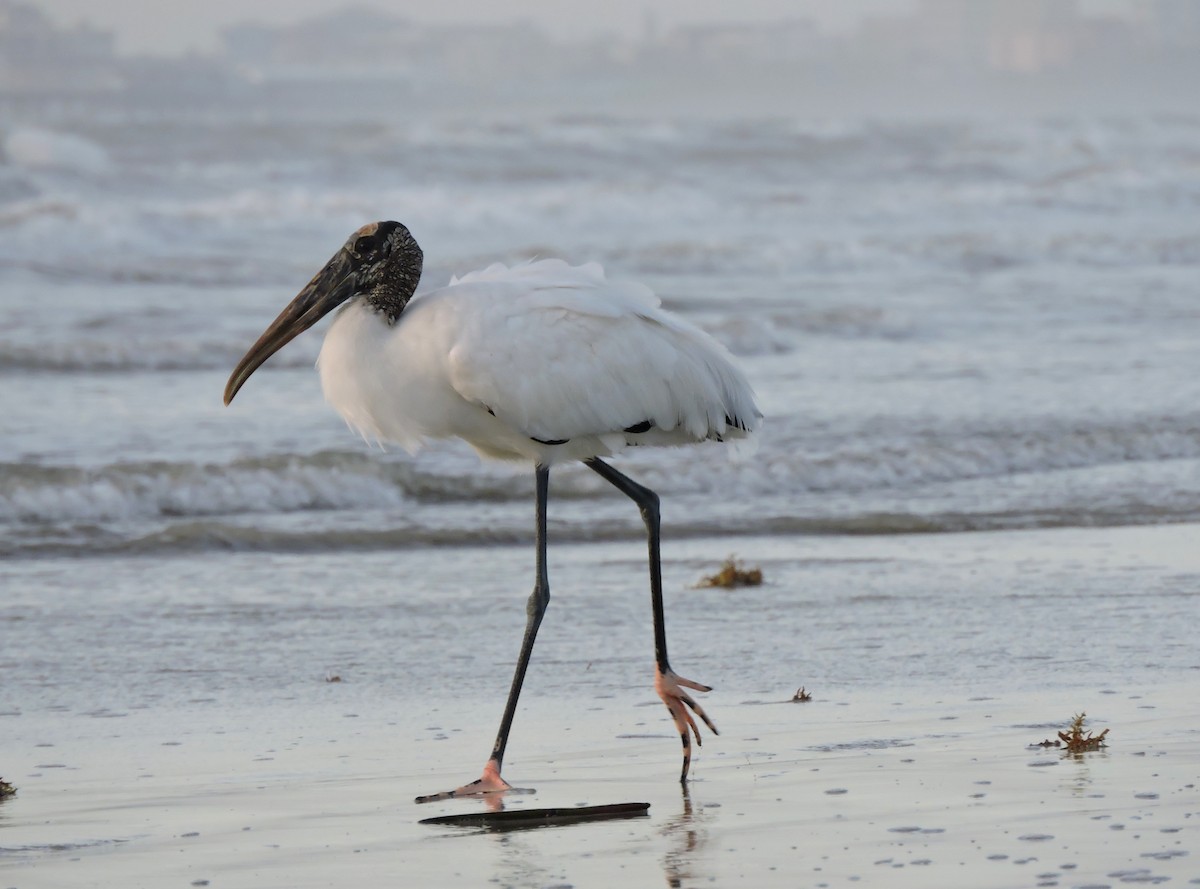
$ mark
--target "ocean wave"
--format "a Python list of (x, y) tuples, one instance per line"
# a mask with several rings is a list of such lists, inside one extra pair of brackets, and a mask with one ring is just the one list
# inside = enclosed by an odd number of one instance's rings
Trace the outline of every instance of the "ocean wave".
[(9, 229), (18, 229), (22, 226), (45, 221), (50, 223), (75, 221), (80, 213), (78, 204), (68, 199), (44, 197), (37, 194), (36, 189), (20, 180), (5, 182), (4, 193), (0, 193), (0, 228)]
[[(0, 255), (0, 262), (12, 269), (21, 269), (55, 281), (144, 286), (188, 286), (199, 290), (271, 285), (286, 289), (303, 280), (303, 273), (281, 258), (283, 251), (260, 257), (247, 253), (213, 253), (201, 256), (191, 256), (180, 253), (159, 256), (139, 255), (129, 250), (125, 242), (144, 240), (142, 231), (150, 225), (140, 222), (123, 222), (113, 227), (122, 229), (124, 240), (117, 244), (96, 244), (50, 262), (39, 250), (21, 246), (14, 241)], [(45, 213), (35, 214), (40, 224), (42, 215), (55, 215), (63, 219), (73, 219), (76, 208), (69, 204), (47, 202)], [(0, 228), (11, 223), (13, 214), (0, 207)], [(31, 241), (37, 231), (25, 232)]]
[[(901, 498), (930, 486), (1034, 477), (1038, 474), (1126, 464), (1159, 464), (1200, 458), (1200, 426), (1176, 420), (1142, 425), (1035, 424), (1023, 429), (1001, 427), (906, 434), (864, 430), (845, 438), (820, 440), (797, 425), (768, 429), (754, 458), (730, 462), (721, 448), (699, 448), (686, 461), (659, 449), (628, 451), (629, 472), (666, 496), (707, 496), (739, 502), (771, 501), (791, 497), (839, 495), (851, 497), (886, 492)], [(390, 509), (418, 503), (527, 502), (529, 495), (528, 475), (477, 463), (414, 459), (401, 454), (338, 450), (240, 459), (225, 463), (149, 461), (116, 463), (90, 468), (23, 463), (0, 464), (0, 524), (26, 525)], [(563, 466), (555, 475), (555, 498), (592, 499), (609, 493), (601, 481), (579, 465)]]
[(101, 145), (80, 135), (33, 127), (21, 127), (5, 135), (1, 146), (4, 159), (14, 166), (30, 169), (48, 169), (93, 175), (107, 174), (113, 167), (109, 154)]
[(803, 432), (791, 432), (759, 455), (764, 476), (812, 493), (859, 492), (874, 489), (908, 489), (952, 482), (1005, 479), (1055, 472), (1128, 464), (1153, 463), (1200, 458), (1200, 425), (1193, 419), (1144, 418), (1140, 421), (1106, 424), (1031, 418), (1020, 425), (1001, 423), (929, 429), (917, 432), (860, 434), (831, 441), (804, 441)]
[[(852, 122), (820, 125), (789, 122), (651, 123), (600, 117), (527, 122), (445, 121), (382, 131), (355, 143), (354, 164), (346, 165), (344, 140), (309, 144), (304, 163), (278, 146), (309, 137), (311, 127), (275, 130), (235, 125), (212, 137), (222, 144), (198, 146), (187, 131), (160, 145), (162, 133), (144, 133), (137, 152), (116, 149), (117, 163), (100, 146), (69, 135), (23, 130), (8, 134), (9, 162), (1, 168), (20, 178), (37, 171), (39, 199), (15, 210), (14, 221), (67, 212), (107, 236), (107, 227), (126, 228), (148, 246), (189, 226), (220, 241), (238, 222), (258, 233), (341, 231), (376, 216), (381, 207), (400, 208), (413, 231), (485, 240), (489, 232), (569, 233), (586, 242), (599, 231), (629, 231), (628, 243), (644, 243), (660, 231), (665, 250), (700, 259), (677, 245), (703, 231), (715, 250), (726, 242), (727, 222), (764, 221), (767, 232), (798, 221), (796, 215), (839, 227), (849, 207), (862, 214), (885, 210), (885, 219), (925, 216), (960, 223), (962, 210), (975, 208), (991, 227), (1003, 223), (994, 206), (1076, 209), (1087, 217), (1140, 207), (1171, 210), (1194, 208), (1198, 186), (1193, 157), (1194, 134), (1189, 127), (1094, 125)], [(72, 168), (115, 167), (101, 187), (80, 189)]]
[(240, 459), (226, 464), (158, 461), (118, 463), (92, 468), (12, 463), (0, 464), (0, 523), (41, 524), (142, 520), (160, 518), (398, 507), (410, 499), (486, 499), (508, 495), (502, 481), (491, 484), (486, 476), (448, 479), (405, 462), (360, 452), (323, 452), (307, 456), (287, 455)]
[[(527, 508), (520, 515), (444, 524), (434, 522), (423, 524), (399, 512), (370, 512), (373, 523), (331, 521), (304, 525), (268, 519), (251, 523), (217, 518), (191, 518), (122, 525), (80, 523), (0, 535), (0, 557), (28, 558), (96, 556), (153, 556), (215, 551), (290, 552), (308, 554), (316, 552), (392, 551), (436, 547), (531, 545), (533, 536)], [(870, 508), (783, 515), (757, 510), (734, 517), (708, 513), (673, 518), (664, 525), (668, 540), (836, 535), (877, 536), (983, 532), (1082, 527), (1111, 527), (1200, 522), (1200, 500), (1151, 505), (1135, 499), (1063, 505), (1053, 508), (1032, 506), (997, 509), (980, 506), (932, 511)], [(584, 544), (644, 540), (644, 529), (639, 519), (625, 508), (625, 517), (597, 521), (592, 514), (569, 521), (551, 521), (551, 536), (555, 544)]]
[[(623, 179), (616, 174), (541, 179), (515, 187), (501, 169), (484, 170), (477, 181), (396, 183), (381, 190), (376, 184), (272, 181), (230, 185), (193, 195), (144, 188), (82, 195), (69, 185), (0, 203), (0, 228), (6, 232), (0, 263), (58, 279), (147, 285), (182, 284), (204, 288), (301, 282), (346, 234), (366, 219), (398, 215), (413, 229), (431, 257), (455, 263), (477, 254), (486, 262), (515, 259), (527, 248), (577, 261), (596, 259), (628, 275), (704, 274), (742, 280), (781, 274), (954, 271), (972, 275), (1052, 264), (1092, 267), (1193, 266), (1200, 264), (1200, 238), (1185, 228), (1160, 222), (1163, 215), (1184, 220), (1200, 203), (1200, 187), (1177, 169), (1162, 182), (1135, 186), (1098, 172), (1049, 187), (1043, 174), (996, 182), (990, 175), (960, 183), (961, 171), (944, 173), (936, 185), (902, 181), (871, 186), (845, 170), (844, 177), (820, 181), (785, 170), (766, 184), (728, 172), (712, 187), (654, 177)], [(40, 245), (65, 221), (90, 230), (94, 236), (64, 256), (48, 257)], [(229, 235), (239, 228), (255, 234), (253, 243)], [(845, 207), (854, 207), (863, 218), (847, 218)], [(298, 232), (291, 220), (308, 220)]]
[[(142, 339), (79, 339), (25, 344), (0, 341), (0, 372), (109, 373), (152, 371), (179, 371), (230, 370), (253, 339), (248, 337), (245, 342), (210, 341), (180, 337), (157, 338), (149, 337)], [(315, 347), (280, 353), (272, 358), (272, 365), (277, 368), (313, 367)]]

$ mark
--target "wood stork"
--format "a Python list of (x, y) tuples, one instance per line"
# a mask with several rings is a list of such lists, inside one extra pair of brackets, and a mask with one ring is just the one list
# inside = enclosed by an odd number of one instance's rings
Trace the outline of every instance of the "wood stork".
[(413, 451), (427, 439), (461, 438), (485, 457), (532, 462), (536, 472), (536, 572), (522, 645), (494, 747), (478, 780), (448, 792), (417, 798), (422, 801), (511, 789), (500, 774), (510, 728), (539, 625), (550, 597), (546, 558), (546, 515), (550, 467), (568, 461), (581, 461), (637, 504), (648, 532), (650, 585), (656, 657), (655, 687), (682, 738), (682, 782), (688, 778), (692, 739), (702, 742), (692, 711), (716, 734), (717, 728), (687, 690), (710, 691), (709, 687), (676, 675), (668, 662), (661, 580), (659, 498), (602, 460), (629, 445), (675, 445), (742, 438), (753, 432), (761, 419), (750, 386), (725, 349), (703, 331), (664, 310), (649, 289), (637, 283), (608, 281), (598, 263), (573, 267), (555, 258), (509, 267), (498, 264), (451, 280), (450, 285), (415, 296), (424, 255), (405, 225), (390, 221), (368, 224), (357, 230), (267, 329), (236, 366), (224, 392), (226, 405), (266, 359), (339, 305), (345, 304), (327, 333), (317, 364), (326, 398), (348, 423), (368, 438), (397, 442)]

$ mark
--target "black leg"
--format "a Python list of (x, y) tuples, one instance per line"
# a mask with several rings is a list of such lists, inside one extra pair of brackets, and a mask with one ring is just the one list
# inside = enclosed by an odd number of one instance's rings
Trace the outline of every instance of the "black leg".
[(697, 726), (688, 709), (694, 711), (714, 733), (718, 734), (717, 729), (701, 707), (694, 701), (684, 688), (709, 692), (709, 687), (678, 676), (671, 669), (668, 661), (661, 574), (659, 498), (655, 492), (639, 484), (597, 458), (590, 458), (585, 464), (637, 504), (640, 510), (648, 535), (650, 581), (655, 641), (656, 675), (656, 691), (667, 707), (680, 734), (683, 748), (683, 761), (681, 781), (686, 781), (690, 765), (692, 736), (700, 745), (701, 739)]
[(549, 467), (539, 465), (536, 469), (536, 576), (534, 588), (527, 602), (527, 624), (511, 687), (494, 746), (491, 758), (499, 772), (504, 755), (511, 726), (538, 629), (550, 599), (546, 557), (547, 553), (547, 508)]
[(635, 502), (639, 507), (648, 535), (650, 581), (654, 629), (656, 662), (660, 672), (669, 672), (661, 575), (659, 498), (655, 492), (637, 483), (614, 468), (594, 458), (586, 461), (586, 465)]

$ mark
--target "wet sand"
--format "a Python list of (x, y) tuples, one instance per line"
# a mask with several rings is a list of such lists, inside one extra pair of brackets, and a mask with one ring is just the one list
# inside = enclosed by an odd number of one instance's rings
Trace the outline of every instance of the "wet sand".
[[(474, 778), (491, 737), (505, 680), (482, 674), (456, 697), (415, 679), (395, 696), (349, 672), (342, 683), (315, 680), (274, 700), (269, 690), (238, 703), (188, 703), (141, 693), (132, 674), (129, 709), (52, 703), (27, 691), (0, 703), (0, 775), (18, 786), (18, 796), (0, 804), (0, 887), (168, 886), (655, 886), (1116, 886), (1138, 883), (1200, 886), (1200, 683), (1195, 649), (1184, 651), (1153, 621), (1163, 605), (1140, 611), (1113, 591), (1084, 608), (1062, 577), (1096, 591), (1105, 575), (1180, 605), (1193, 620), (1179, 631), (1195, 639), (1196, 528), (1182, 527), (876, 539), (835, 538), (784, 542), (738, 541), (739, 554), (760, 560), (782, 586), (760, 591), (755, 614), (801, 598), (812, 611), (807, 626), (731, 625), (727, 591), (673, 591), (670, 617), (676, 667), (695, 678), (729, 680), (704, 700), (723, 734), (705, 739), (686, 793), (677, 785), (678, 745), (646, 684), (627, 683), (612, 663), (587, 661), (571, 681), (553, 679), (564, 666), (552, 636), (545, 659), (535, 661), (504, 769), (511, 781), (538, 791), (502, 800), (505, 809), (650, 802), (649, 817), (500, 833), (420, 824), (422, 817), (484, 810), (478, 799), (415, 806), (412, 798)], [(842, 634), (843, 682), (819, 652), (838, 643), (824, 622), (871, 614), (872, 603), (919, 576), (931, 590), (969, 576), (1012, 587), (1001, 566), (1059, 587), (1022, 601), (1022, 611), (1057, 608), (1063, 650), (1024, 652), (1007, 664), (981, 654), (973, 676), (920, 664), (921, 639), (892, 649), (907, 633), (909, 607), (932, 660), (961, 618), (894, 596), (878, 642)], [(867, 563), (880, 585), (826, 619), (797, 577), (836, 587), (833, 575), (856, 574)], [(1093, 729), (1111, 728), (1108, 749), (1076, 756), (1029, 745), (1053, 736), (1081, 709)], [(577, 547), (563, 575), (637, 561), (624, 545)], [(736, 652), (696, 642), (712, 635), (716, 611), (765, 660), (735, 669)], [(707, 553), (725, 555), (727, 540), (672, 543), (672, 577)], [(792, 703), (780, 675), (792, 675), (815, 696), (811, 703)], [(35, 613), (13, 633), (48, 633)], [(1031, 632), (1006, 637), (1003, 626), (993, 631), (1008, 649)], [(878, 661), (879, 671), (860, 679), (863, 659)], [(980, 607), (994, 607), (980, 579)], [(516, 647), (508, 625), (494, 631)], [(791, 579), (788, 558), (805, 571)], [(63, 659), (90, 655), (65, 647)]]
[(1099, 695), (1094, 725), (1113, 727), (1109, 749), (1077, 756), (1027, 746), (1051, 735), (1082, 695), (1051, 692), (987, 699), (895, 700), (874, 695), (796, 703), (748, 703), (722, 707), (723, 735), (707, 743), (686, 793), (670, 780), (675, 764), (670, 736), (655, 725), (615, 738), (606, 707), (536, 703), (508, 774), (538, 792), (504, 799), (505, 809), (648, 801), (649, 818), (501, 833), (418, 824), (426, 816), (484, 810), (486, 803), (470, 799), (417, 807), (411, 798), (469, 777), (451, 765), (476, 763), (478, 746), (456, 723), (470, 714), (442, 714), (439, 724), (406, 735), (380, 721), (346, 736), (327, 723), (276, 729), (268, 741), (248, 727), (214, 733), (201, 726), (137, 727), (136, 737), (122, 736), (118, 759), (109, 739), (80, 739), (45, 749), (34, 769), (17, 777), (21, 795), (0, 806), (1, 885), (18, 887), (131, 886), (323, 886), (446, 885), (556, 886), (667, 885), (1113, 886), (1129, 883), (1200, 884), (1200, 740), (1193, 687), (1161, 687)]

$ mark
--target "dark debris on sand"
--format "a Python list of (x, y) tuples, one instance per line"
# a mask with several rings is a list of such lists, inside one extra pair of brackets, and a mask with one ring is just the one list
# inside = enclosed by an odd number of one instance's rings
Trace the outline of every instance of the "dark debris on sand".
[(704, 578), (697, 584), (698, 588), (720, 587), (730, 589), (738, 587), (755, 586), (761, 585), (763, 581), (763, 574), (760, 568), (746, 568), (732, 555), (726, 559), (717, 573)]

